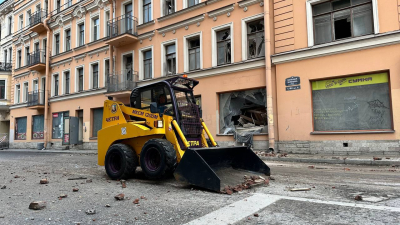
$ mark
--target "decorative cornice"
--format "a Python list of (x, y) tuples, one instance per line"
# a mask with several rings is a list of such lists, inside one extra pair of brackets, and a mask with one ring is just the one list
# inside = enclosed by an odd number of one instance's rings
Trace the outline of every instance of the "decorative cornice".
[(209, 0), (205, 2), (207, 3), (206, 4), (208, 5), (218, 2), (223, 0)]
[(155, 34), (155, 30), (150, 31), (139, 35), (138, 38), (139, 40), (143, 40), (147, 38), (153, 37)]
[(147, 22), (137, 26), (137, 28), (138, 30), (144, 28), (155, 24), (155, 20), (154, 20)]
[(54, 96), (50, 98), (49, 97), (49, 102), (56, 102), (66, 100), (79, 98), (96, 95), (102, 94), (106, 93), (107, 90), (104, 88), (99, 88), (101, 89), (88, 90), (81, 92), (74, 93), (67, 95), (63, 95), (55, 97)]
[(72, 17), (82, 18), (86, 13), (86, 8), (83, 6), (79, 5), (75, 7), (72, 14), (74, 16)]
[(51, 56), (51, 59), (54, 59), (67, 54), (72, 53), (72, 52), (71, 48), (70, 50), (66, 51), (63, 52), (53, 56)]
[(9, 106), (10, 111), (12, 109), (22, 108), (27, 107), (27, 103), (19, 103), (21, 104), (16, 104)]
[(51, 64), (50, 66), (51, 68), (59, 66), (63, 64), (69, 63), (72, 62), (72, 58), (73, 57), (69, 58), (56, 62)]
[(157, 28), (158, 33), (163, 33), (178, 29), (184, 27), (194, 24), (195, 24), (204, 20), (205, 16), (205, 14), (201, 14), (201, 15), (196, 16), (170, 25), (162, 27), (158, 29)]
[(30, 75), (31, 71), (28, 71), (21, 73), (13, 76), (14, 79), (23, 77), (29, 75)]
[(263, 0), (241, 0), (243, 1), (239, 1), (238, 4), (239, 7), (242, 8), (252, 5), (257, 4), (263, 2)]
[(107, 52), (109, 50), (109, 46), (105, 46), (94, 50), (87, 53), (88, 56), (91, 57), (96, 54), (100, 54), (102, 52)]
[(87, 54), (85, 53), (72, 57), (75, 59), (73, 60), (79, 61), (77, 60), (84, 59), (85, 58)]
[(71, 14), (65, 15), (61, 14), (57, 16), (54, 21), (50, 24), (50, 28), (53, 29), (57, 27), (63, 27), (64, 25), (72, 20), (72, 16)]
[(183, 14), (206, 6), (206, 2), (202, 2), (200, 3), (195, 5), (178, 11), (174, 13), (158, 18), (157, 21), (160, 22), (164, 21), (169, 19)]
[(232, 4), (225, 6), (218, 9), (212, 10), (214, 11), (207, 12), (208, 16), (211, 18), (216, 18), (218, 16), (229, 13), (234, 10), (234, 5), (236, 4)]
[(86, 6), (86, 9), (90, 12), (95, 10), (99, 8), (101, 9), (105, 7), (108, 4), (108, 0), (96, 0)]

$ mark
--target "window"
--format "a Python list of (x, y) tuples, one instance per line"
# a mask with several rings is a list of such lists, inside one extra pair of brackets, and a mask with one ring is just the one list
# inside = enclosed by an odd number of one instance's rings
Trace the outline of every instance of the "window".
[(164, 74), (169, 75), (176, 74), (176, 48), (175, 44), (173, 44), (165, 47), (166, 51), (166, 73)]
[(265, 55), (265, 51), (264, 30), (264, 21), (265, 20), (261, 19), (259, 20), (247, 23), (247, 52), (248, 54), (247, 59), (257, 58), (258, 57), (264, 57)]
[(28, 10), (26, 14), (26, 23), (29, 27), (30, 26), (31, 12), (31, 10)]
[(30, 65), (30, 55), (29, 50), (30, 52), (30, 47), (29, 46), (25, 48), (25, 55), (26, 53), (25, 58), (26, 58), (25, 61), (26, 65)]
[(194, 6), (195, 5), (199, 3), (199, 0), (187, 0), (187, 3), (188, 7)]
[(355, 37), (374, 33), (373, 23), (372, 2), (371, 0), (332, 0), (330, 1), (318, 4), (312, 6), (312, 11), (314, 27), (314, 36), (315, 44), (321, 44), (341, 39)]
[(56, 0), (56, 6), (57, 12), (58, 14), (61, 10), (61, 0)]
[(98, 64), (93, 64), (92, 67), (92, 81), (93, 85), (92, 88), (94, 89), (99, 87), (98, 81), (99, 77), (98, 70)]
[(151, 79), (152, 77), (152, 50), (148, 50), (143, 52), (143, 56), (144, 74), (144, 79)]
[(20, 85), (16, 85), (16, 90), (15, 99), (15, 103), (20, 103)]
[(390, 92), (389, 81), (389, 77), (387, 73), (371, 74), (316, 81), (312, 81), (312, 99), (313, 109), (314, 131), (342, 131), (377, 130), (392, 130), (392, 114)]
[(93, 38), (92, 38), (93, 40), (91, 41), (95, 41), (99, 39), (100, 39), (100, 29), (99, 18), (97, 17), (98, 18), (94, 18), (92, 19), (93, 27)]
[(69, 94), (70, 92), (70, 73), (69, 71), (65, 71), (64, 74), (64, 92), (65, 94)]
[(55, 139), (62, 139), (63, 135), (64, 118), (69, 117), (69, 112), (62, 112), (58, 113), (53, 113), (52, 116), (52, 138)]
[(15, 139), (18, 140), (26, 140), (27, 121), (27, 117), (22, 117), (20, 118), (16, 118), (15, 129)]
[(8, 35), (10, 35), (12, 34), (12, 17), (9, 17), (8, 20), (8, 32), (9, 30)]
[(93, 120), (92, 125), (93, 123), (92, 132), (92, 137), (97, 137), (97, 132), (102, 129), (103, 112), (103, 108), (96, 108), (98, 109), (93, 109), (92, 112), (93, 116)]
[(22, 55), (21, 50), (18, 50), (17, 53), (18, 67), (16, 68), (20, 68), (21, 66), (21, 59), (22, 61), (21, 57), (21, 53)]
[(4, 50), (4, 61), (6, 64), (8, 59), (7, 54), (7, 50)]
[(47, 39), (43, 39), (43, 45), (44, 57), (43, 55), (44, 59), (45, 60), (47, 52)]
[(60, 52), (60, 36), (61, 35), (57, 34), (53, 37), (55, 37), (55, 55), (59, 54)]
[(196, 70), (200, 69), (200, 38), (198, 37), (191, 39), (188, 40), (188, 46), (189, 64), (189, 71)]
[(20, 15), (19, 18), (19, 29), (21, 30), (23, 27), (23, 15)]
[(175, 12), (175, 0), (164, 0), (163, 2), (164, 16), (171, 14)]
[(266, 88), (259, 88), (261, 89), (256, 89), (223, 93), (219, 94), (219, 100), (220, 134), (234, 134), (236, 129), (243, 129), (243, 127), (252, 127), (255, 129), (254, 132), (263, 133), (267, 133), (268, 128), (267, 125), (268, 123), (266, 109)]
[(84, 24), (80, 24), (78, 27), (79, 29), (79, 36), (78, 38), (79, 42), (79, 46), (83, 46), (85, 42), (84, 41), (84, 37), (85, 29)]
[(28, 97), (29, 91), (28, 83), (24, 83), (23, 89), (24, 91), (24, 96), (23, 94), (24, 98), (23, 101), (26, 102), (28, 101)]
[(59, 92), (59, 78), (58, 74), (57, 74), (53, 76), (54, 82), (54, 95), (52, 96), (58, 96)]
[(67, 7), (70, 7), (72, 4), (72, 0), (67, 0)]
[(12, 48), (9, 48), (9, 60), (8, 60), (11, 64), (12, 56)]
[(38, 53), (40, 51), (39, 46), (39, 42), (36, 42), (34, 45), (34, 51)]
[(143, 0), (143, 23), (144, 23), (148, 22), (152, 20), (152, 13), (151, 6), (152, 8), (151, 1), (152, 0)]
[(83, 91), (84, 74), (83, 68), (78, 68), (77, 73), (78, 71), (78, 91)]
[(44, 116), (42, 115), (37, 115), (32, 117), (32, 139), (43, 139), (44, 137)]
[(5, 80), (0, 80), (0, 99), (6, 99), (6, 91), (5, 93), (6, 85)]
[(71, 48), (71, 33), (70, 29), (69, 29), (65, 31), (65, 42), (66, 46), (65, 47), (65, 51), (69, 51)]
[(110, 28), (108, 28), (108, 22), (110, 22), (110, 12), (108, 11), (106, 12), (105, 13), (105, 24), (104, 22), (105, 26), (105, 33), (106, 31), (105, 35), (106, 37), (110, 36)]
[(217, 32), (217, 66), (231, 63), (231, 40), (230, 29), (226, 29)]

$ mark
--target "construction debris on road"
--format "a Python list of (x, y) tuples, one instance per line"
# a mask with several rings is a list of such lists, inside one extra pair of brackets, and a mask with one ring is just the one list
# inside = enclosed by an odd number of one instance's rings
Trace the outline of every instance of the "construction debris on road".
[(119, 194), (114, 197), (116, 200), (123, 200), (125, 196), (124, 195), (123, 193)]
[(29, 206), (29, 209), (38, 210), (40, 210), (46, 207), (46, 202), (42, 201), (33, 201), (35, 202), (31, 202)]
[(48, 184), (49, 183), (47, 179), (48, 178), (45, 178), (40, 180), (40, 184)]
[(267, 186), (269, 185), (269, 178), (267, 179), (261, 176), (246, 176), (245, 174), (244, 178), (244, 182), (235, 186), (225, 186), (224, 190), (221, 192), (230, 195), (234, 193), (235, 192), (239, 192), (243, 190), (248, 189), (254, 186), (261, 185), (263, 184)]

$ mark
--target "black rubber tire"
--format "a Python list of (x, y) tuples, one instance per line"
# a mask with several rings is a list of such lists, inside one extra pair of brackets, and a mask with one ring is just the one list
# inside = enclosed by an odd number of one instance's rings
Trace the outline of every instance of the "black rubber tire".
[(138, 158), (135, 151), (129, 146), (125, 144), (119, 143), (118, 144), (114, 144), (110, 146), (109, 150), (107, 152), (105, 159), (105, 167), (107, 175), (112, 179), (116, 180), (117, 179), (126, 179), (131, 178), (134, 174), (138, 165)]
[[(164, 139), (151, 139), (146, 142), (142, 149), (140, 156), (140, 163), (142, 170), (147, 177), (151, 179), (159, 179), (163, 177), (172, 173), (175, 169), (177, 165), (177, 159), (176, 152), (172, 144), (168, 141)], [(153, 153), (158, 153), (159, 161), (156, 166), (153, 170), (145, 161), (150, 159), (145, 156), (150, 157)]]

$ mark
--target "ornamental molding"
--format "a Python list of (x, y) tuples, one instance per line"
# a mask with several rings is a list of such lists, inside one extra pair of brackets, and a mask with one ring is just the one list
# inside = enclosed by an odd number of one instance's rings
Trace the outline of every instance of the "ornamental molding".
[(26, 71), (28, 72), (21, 73), (14, 76), (13, 77), (14, 79), (18, 79), (28, 75), (30, 75), (31, 71)]
[(233, 11), (234, 9), (234, 5), (236, 4), (231, 4), (226, 6), (225, 6), (221, 8), (211, 11), (207, 13), (209, 18), (215, 18), (221, 15), (227, 14)]
[(100, 48), (87, 53), (87, 55), (91, 57), (96, 54), (98, 55), (99, 54), (103, 52), (105, 52), (105, 53), (109, 50), (109, 46), (105, 46)]
[(142, 40), (153, 37), (155, 34), (155, 30), (152, 30), (154, 31), (147, 32), (139, 35), (138, 38), (140, 40)]
[(205, 7), (208, 3), (207, 2), (209, 1), (205, 1), (200, 3), (194, 6), (183, 9), (169, 15), (164, 16), (157, 19), (157, 21), (161, 22), (174, 17), (184, 14), (191, 11), (195, 10), (199, 8)]
[(83, 17), (86, 13), (87, 10), (86, 9), (84, 6), (79, 5), (77, 6), (76, 6), (72, 13), (73, 17), (79, 18), (79, 19)]
[(62, 14), (58, 15), (50, 25), (50, 28), (54, 29), (54, 28), (58, 27), (62, 27), (64, 26), (71, 21), (72, 21), (72, 16), (71, 14), (65, 15)]
[(155, 21), (153, 20), (145, 23), (143, 23), (137, 26), (137, 28), (138, 30), (144, 28), (155, 24)]
[(176, 23), (157, 29), (158, 33), (162, 34), (170, 31), (180, 29), (178, 28), (186, 27), (193, 24), (197, 24), (199, 22), (203, 21), (205, 17), (205, 14), (201, 14), (201, 15), (196, 16), (177, 23)]
[[(258, 4), (264, 1), (262, 0), (245, 0), (238, 2), (238, 4), (240, 8), (244, 8), (248, 6)], [(246, 10), (247, 12), (247, 9)]]
[(83, 54), (75, 56), (74, 55), (74, 60), (79, 61), (80, 59), (84, 59), (85, 58), (87, 54), (85, 53), (83, 53)]
[(96, 0), (86, 6), (87, 11), (89, 11), (90, 12), (95, 10), (99, 8), (101, 9), (105, 7), (105, 6), (109, 4), (108, 0)]
[(71, 58), (65, 59), (51, 64), (50, 66), (51, 68), (59, 66), (64, 64), (65, 67), (65, 64), (73, 62), (72, 61), (72, 56)]

